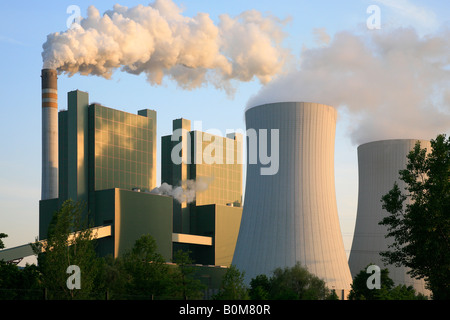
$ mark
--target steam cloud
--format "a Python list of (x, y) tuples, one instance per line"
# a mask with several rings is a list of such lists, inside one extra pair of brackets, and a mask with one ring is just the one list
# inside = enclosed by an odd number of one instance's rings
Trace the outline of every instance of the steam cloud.
[(208, 187), (210, 182), (206, 179), (200, 179), (196, 181), (194, 180), (187, 180), (182, 182), (180, 186), (175, 187), (166, 183), (162, 183), (160, 187), (157, 187), (150, 191), (150, 193), (154, 194), (170, 196), (172, 197), (180, 203), (185, 202), (190, 203), (194, 201), (197, 194), (195, 193), (205, 191)]
[(49, 34), (43, 46), (42, 56), (45, 68), (55, 69), (70, 76), (76, 73), (110, 78), (117, 69), (136, 75), (144, 73), (151, 84), (160, 85), (165, 77), (172, 79), (183, 89), (193, 89), (209, 83), (230, 93), (234, 90), (232, 80), (249, 81), (257, 77), (263, 84), (268, 82), (281, 71), (288, 57), (288, 51), (280, 47), (284, 36), (282, 29), (285, 22), (270, 16), (264, 16), (256, 10), (246, 11), (234, 18), (224, 14), (219, 17), (220, 22), (216, 26), (207, 13), (198, 13), (194, 18), (183, 16), (180, 8), (170, 0), (156, 0), (153, 4), (146, 6), (140, 5), (130, 8), (116, 4), (113, 9), (105, 12), (102, 16), (94, 6), (89, 6), (86, 18), (82, 18), (78, 27), (66, 31)]
[(285, 35), (282, 29), (286, 21), (251, 10), (234, 17), (224, 14), (219, 17), (219, 22), (216, 26), (207, 13), (199, 13), (193, 17), (183, 16), (180, 8), (170, 0), (157, 0), (148, 6), (140, 5), (130, 8), (119, 5), (101, 15), (93, 5), (88, 8), (87, 17), (81, 20), (80, 27), (48, 35), (42, 53), (45, 68), (52, 68), (70, 76), (76, 73), (110, 78), (117, 69), (136, 75), (144, 73), (151, 85), (161, 85), (164, 78), (172, 79), (183, 89), (194, 89), (209, 83), (233, 95), (233, 81), (250, 81), (256, 78), (265, 85), (259, 93), (248, 101), (247, 108), (264, 103), (286, 101), (302, 101), (328, 104), (348, 113), (353, 122), (350, 132), (353, 143), (358, 144), (378, 139), (407, 138), (431, 139), (437, 134), (447, 131), (450, 123), (450, 33), (448, 29), (432, 35), (420, 36), (412, 29), (379, 30), (360, 34), (344, 31), (331, 38), (323, 28), (314, 30), (319, 47), (303, 50), (298, 68), (294, 72), (284, 73), (291, 57), (289, 51), (281, 46)]
[(305, 49), (302, 54), (299, 68), (274, 80), (248, 101), (247, 108), (271, 102), (292, 101), (317, 102), (330, 105), (348, 113), (353, 122), (350, 134), (353, 143), (359, 144), (375, 140), (404, 138), (433, 139), (440, 133), (446, 133), (450, 127), (450, 33), (448, 29), (435, 34), (421, 37), (412, 29), (394, 29), (396, 30), (370, 32), (358, 35), (347, 31), (340, 32), (331, 40), (324, 35), (324, 30), (317, 30), (316, 35), (323, 45), (313, 49)]

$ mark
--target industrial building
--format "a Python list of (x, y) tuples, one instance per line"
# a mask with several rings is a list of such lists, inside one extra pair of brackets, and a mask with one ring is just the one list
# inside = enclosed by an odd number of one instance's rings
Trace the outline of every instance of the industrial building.
[[(260, 140), (260, 130), (267, 130), (266, 134), (270, 135), (271, 130), (279, 130), (279, 170), (274, 174), (261, 175), (261, 170), (266, 165), (260, 161), (251, 165), (247, 159), (247, 174), (245, 198), (241, 226), (233, 260), (233, 264), (245, 272), (247, 282), (258, 274), (270, 274), (277, 267), (292, 267), (298, 262), (307, 267), (309, 271), (325, 281), (328, 287), (335, 290), (341, 298), (346, 297), (352, 281), (343, 243), (338, 216), (335, 192), (334, 171), (334, 145), (337, 111), (332, 107), (316, 103), (292, 102), (283, 102), (256, 106), (246, 110), (245, 117), (247, 130), (255, 130)], [(272, 151), (268, 147), (268, 155)], [(251, 145), (246, 148), (251, 150)]]
[[(83, 202), (93, 219), (94, 229), (98, 233), (97, 248), (99, 255), (118, 257), (130, 249), (142, 234), (151, 234), (157, 243), (158, 251), (169, 263), (177, 250), (189, 250), (198, 270), (197, 276), (218, 284), (227, 267), (232, 264), (245, 273), (246, 283), (259, 274), (269, 275), (278, 267), (292, 267), (298, 262), (322, 280), (344, 300), (347, 296), (354, 276), (369, 264), (384, 266), (378, 252), (386, 250), (390, 240), (386, 239), (386, 228), (377, 224), (383, 217), (380, 198), (391, 189), (395, 180), (403, 188), (397, 173), (406, 166), (407, 156), (417, 140), (391, 140), (371, 142), (358, 147), (359, 181), (358, 210), (351, 252), (347, 262), (338, 216), (334, 176), (334, 152), (337, 111), (331, 106), (307, 102), (280, 102), (255, 106), (245, 111), (247, 134), (247, 174), (244, 204), (242, 183), (243, 177), (243, 135), (234, 132), (224, 137), (191, 128), (191, 121), (183, 118), (173, 120), (172, 134), (161, 137), (161, 183), (186, 189), (191, 182), (203, 184), (203, 188), (194, 188), (190, 199), (181, 201), (174, 196), (157, 193), (156, 177), (157, 119), (156, 111), (144, 109), (132, 114), (89, 102), (89, 94), (78, 90), (69, 92), (67, 110), (58, 111), (57, 71), (49, 69), (42, 69), (42, 194), (39, 203), (39, 238), (45, 241), (53, 214), (68, 199)], [(422, 280), (410, 279), (405, 268), (387, 266), (394, 283), (412, 285), (417, 291), (429, 295)], [(29, 244), (0, 251), (0, 259), (11, 261), (33, 254)], [(421, 140), (421, 146), (430, 149), (430, 142)]]
[[(404, 191), (405, 183), (399, 179), (399, 171), (405, 169), (407, 164), (407, 155), (414, 147), (416, 142), (420, 142), (421, 148), (426, 148), (428, 152), (432, 152), (430, 141), (413, 139), (394, 139), (388, 140), (375, 141), (363, 144), (358, 147), (358, 166), (359, 182), (357, 214), (353, 239), (349, 260), (349, 266), (353, 277), (370, 264), (374, 264), (382, 268), (388, 268), (390, 277), (396, 285), (413, 286), (416, 292), (430, 296), (430, 292), (426, 289), (424, 280), (412, 279), (407, 273), (408, 269), (404, 267), (399, 267), (384, 264), (379, 253), (388, 250), (388, 246), (393, 242), (393, 238), (386, 238), (387, 226), (379, 225), (379, 223), (388, 213), (382, 209), (381, 198), (393, 188), (395, 181), (399, 186), (400, 190)], [(407, 199), (405, 204), (411, 201)]]
[[(68, 199), (85, 203), (86, 209), (93, 217), (95, 226), (114, 225), (114, 231), (112, 237), (99, 240), (99, 248), (104, 254), (109, 253), (116, 255), (131, 246), (142, 233), (130, 230), (127, 235), (124, 226), (128, 223), (133, 223), (145, 230), (156, 229), (153, 222), (148, 220), (145, 215), (140, 216), (131, 208), (139, 208), (139, 203), (146, 204), (150, 215), (165, 217), (166, 223), (161, 223), (159, 230), (167, 230), (167, 237), (171, 240), (171, 199), (166, 199), (152, 195), (142, 195), (130, 202), (125, 201), (134, 188), (150, 189), (156, 186), (156, 112), (151, 110), (141, 110), (135, 115), (95, 104), (90, 104), (88, 93), (76, 90), (68, 93), (68, 109), (58, 112), (58, 147), (59, 151), (58, 170), (58, 197), (40, 200), (39, 227), (39, 239), (47, 238), (47, 230), (54, 212)], [(163, 245), (164, 241), (159, 241), (163, 255), (170, 259), (171, 249)], [(125, 216), (130, 220), (123, 221)]]
[[(45, 243), (53, 214), (60, 208), (64, 201), (69, 199), (82, 202), (85, 206), (85, 215), (89, 214), (99, 256), (110, 255), (117, 258), (131, 249), (138, 238), (147, 233), (155, 239), (158, 251), (169, 264), (172, 260), (174, 252), (180, 249), (190, 251), (195, 264), (195, 276), (207, 285), (206, 298), (219, 289), (222, 278), (232, 261), (242, 213), (242, 164), (239, 159), (242, 153), (242, 136), (234, 133), (227, 137), (213, 136), (198, 131), (189, 133), (178, 140), (195, 147), (182, 150), (197, 158), (195, 151), (207, 148), (210, 144), (203, 144), (203, 137), (224, 143), (223, 156), (220, 152), (213, 157), (219, 161), (211, 163), (197, 161), (188, 165), (175, 163), (164, 155), (171, 154), (176, 144), (163, 136), (162, 161), (162, 181), (174, 185), (182, 185), (184, 180), (197, 181), (204, 180), (208, 182), (207, 188), (194, 194), (194, 201), (178, 202), (173, 196), (156, 194), (156, 173), (157, 123), (155, 110), (144, 109), (132, 114), (103, 106), (97, 103), (90, 103), (88, 93), (77, 90), (67, 93), (67, 110), (58, 111), (57, 71), (43, 68), (41, 75), (42, 80), (42, 194), (39, 203), (39, 241)], [(35, 254), (29, 244), (0, 251), (0, 259), (17, 263), (23, 258)], [(174, 123), (174, 129), (181, 123), (186, 127), (187, 119), (176, 119)], [(232, 163), (228, 163), (230, 154), (234, 154)]]
[[(39, 204), (39, 239), (45, 239), (54, 212), (68, 199), (85, 203), (87, 212), (91, 215), (95, 227), (110, 226), (110, 231), (96, 241), (99, 255), (110, 255), (117, 257), (131, 249), (137, 239), (144, 234), (151, 234), (156, 241), (159, 253), (169, 262), (177, 249), (190, 250), (196, 264), (213, 267), (218, 266), (227, 267), (231, 264), (242, 212), (240, 205), (242, 198), (242, 164), (197, 164), (193, 163), (188, 166), (174, 164), (165, 154), (171, 153), (174, 144), (163, 145), (163, 168), (162, 181), (174, 185), (181, 184), (181, 177), (196, 180), (209, 178), (209, 186), (204, 192), (196, 194), (194, 203), (179, 203), (174, 197), (152, 193), (156, 187), (156, 166), (157, 130), (156, 111), (147, 109), (139, 110), (136, 115), (103, 106), (97, 103), (90, 103), (88, 93), (77, 90), (68, 93), (68, 108), (57, 113), (57, 140), (49, 140), (43, 128), (43, 150), (58, 150), (58, 160), (55, 164), (45, 163), (43, 167), (57, 167), (57, 180), (53, 179), (54, 170), (43, 170), (43, 184), (50, 190), (57, 190), (56, 195), (48, 191)], [(48, 87), (56, 91), (57, 75), (53, 70), (43, 69), (42, 74), (43, 108), (48, 107), (47, 95)], [(237, 158), (241, 153), (242, 137), (225, 138), (216, 136), (216, 140), (223, 139), (227, 148), (230, 142)], [(194, 146), (201, 148), (200, 131), (191, 135), (200, 142)], [(53, 101), (51, 107), (57, 110), (57, 100)], [(181, 121), (187, 120), (174, 120), (174, 126)], [(182, 206), (186, 214), (181, 215)], [(43, 162), (48, 160), (43, 154)]]
[(166, 183), (173, 186), (180, 186), (189, 181), (193, 181), (203, 184), (202, 188), (194, 189), (195, 197), (190, 201), (179, 202), (174, 199), (173, 208), (173, 231), (179, 233), (186, 233), (202, 236), (214, 236), (215, 247), (209, 247), (185, 244), (175, 244), (177, 249), (191, 250), (198, 261), (204, 261), (208, 264), (229, 266), (232, 260), (239, 230), (242, 213), (242, 135), (238, 133), (232, 133), (224, 137), (206, 132), (191, 130), (191, 121), (181, 118), (173, 120), (173, 134), (161, 137), (162, 148), (161, 155), (161, 183)]

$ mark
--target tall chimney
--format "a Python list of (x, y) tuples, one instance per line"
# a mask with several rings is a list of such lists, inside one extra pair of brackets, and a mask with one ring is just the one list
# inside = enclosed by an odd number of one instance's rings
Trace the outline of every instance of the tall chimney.
[(58, 196), (58, 114), (57, 91), (57, 71), (53, 69), (42, 69), (41, 77), (42, 79), (42, 175), (41, 200), (57, 198)]

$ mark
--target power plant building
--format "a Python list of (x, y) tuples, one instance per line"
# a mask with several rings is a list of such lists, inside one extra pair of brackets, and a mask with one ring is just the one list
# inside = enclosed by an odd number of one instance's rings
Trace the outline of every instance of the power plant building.
[[(245, 116), (247, 131), (252, 130), (257, 133), (258, 141), (248, 141), (246, 193), (240, 230), (232, 263), (245, 272), (246, 282), (260, 274), (270, 275), (277, 267), (291, 267), (298, 263), (306, 267), (309, 271), (325, 281), (328, 287), (335, 290), (342, 299), (350, 288), (352, 281), (341, 234), (335, 193), (334, 160), (334, 146), (337, 112), (333, 107), (315, 103), (297, 102), (283, 102), (255, 106), (246, 111)], [(261, 160), (261, 156), (272, 155), (273, 162), (275, 153), (279, 154), (277, 171), (265, 173), (263, 169), (267, 169), (266, 159)], [(262, 136), (266, 138), (267, 146), (261, 143)], [(258, 161), (251, 163), (256, 155), (260, 155)]]
[[(337, 210), (334, 169), (334, 153), (337, 112), (333, 107), (317, 103), (303, 102), (279, 102), (255, 106), (245, 111), (247, 135), (247, 176), (244, 203), (243, 198), (243, 136), (239, 133), (228, 133), (225, 137), (191, 128), (191, 121), (183, 118), (172, 120), (172, 134), (161, 137), (161, 182), (171, 186), (187, 188), (190, 182), (198, 183), (191, 200), (179, 201), (176, 197), (154, 193), (157, 187), (157, 115), (155, 110), (144, 109), (132, 114), (90, 102), (88, 93), (77, 90), (67, 93), (68, 110), (58, 110), (57, 71), (49, 69), (42, 69), (42, 193), (39, 205), (39, 239), (46, 239), (53, 215), (67, 199), (84, 202), (95, 227), (106, 234), (96, 241), (99, 255), (118, 257), (132, 248), (136, 240), (147, 233), (156, 240), (158, 252), (170, 263), (176, 250), (190, 251), (202, 277), (217, 280), (224, 274), (225, 268), (232, 264), (245, 273), (245, 283), (260, 274), (270, 275), (276, 268), (292, 267), (298, 262), (321, 279), (343, 299), (347, 297), (354, 276), (370, 264), (386, 267), (395, 283), (414, 287), (415, 291), (430, 295), (423, 280), (410, 279), (406, 269), (384, 264), (379, 253), (388, 249), (391, 239), (386, 239), (387, 229), (377, 223), (387, 214), (382, 210), (381, 197), (391, 189), (396, 180), (402, 190), (405, 186), (398, 179), (400, 170), (406, 167), (407, 155), (417, 141), (430, 151), (430, 141), (412, 139), (375, 141), (358, 146), (359, 186), (357, 216), (351, 252), (347, 262)], [(17, 254), (11, 251), (1, 253), (14, 258)], [(25, 245), (15, 250), (22, 253)]]
[[(191, 257), (198, 265), (227, 267), (231, 264), (242, 212), (240, 205), (242, 194), (242, 164), (212, 165), (191, 165), (183, 174), (180, 168), (164, 156), (167, 152), (171, 153), (173, 145), (163, 145), (163, 179), (174, 184), (180, 182), (181, 177), (198, 181), (211, 175), (216, 178), (209, 180), (204, 194), (196, 193), (196, 202), (202, 204), (188, 203), (181, 204), (171, 196), (155, 194), (151, 191), (156, 188), (156, 165), (157, 131), (156, 111), (147, 109), (139, 110), (136, 115), (89, 102), (89, 94), (75, 89), (67, 94), (68, 108), (57, 113), (58, 139), (50, 142), (43, 150), (58, 150), (58, 160), (55, 165), (49, 163), (42, 166), (58, 168), (56, 181), (43, 176), (58, 191), (49, 199), (50, 193), (39, 202), (39, 239), (46, 239), (53, 214), (67, 200), (80, 201), (85, 204), (85, 214), (89, 213), (95, 228), (110, 227), (108, 235), (96, 240), (99, 255), (117, 257), (131, 249), (137, 239), (144, 234), (149, 234), (155, 239), (158, 251), (169, 263), (172, 259), (174, 252), (180, 249), (192, 251)], [(45, 70), (43, 74), (43, 97), (49, 86), (56, 88), (57, 71)], [(242, 148), (242, 138), (234, 135), (232, 139), (220, 137), (225, 143), (225, 148), (231, 148), (239, 156), (237, 149)], [(205, 267), (201, 272), (213, 277), (224, 272), (222, 267), (214, 272)], [(188, 207), (188, 215), (180, 215), (182, 206)], [(57, 110), (57, 101), (51, 107)], [(169, 169), (172, 176), (166, 176)], [(42, 130), (45, 137), (47, 128)], [(191, 137), (199, 137), (198, 132)]]
[(140, 110), (137, 115), (105, 107), (95, 103), (90, 105), (88, 93), (77, 90), (67, 93), (68, 108), (58, 113), (59, 132), (58, 137), (59, 153), (58, 168), (58, 197), (40, 200), (39, 239), (45, 239), (54, 212), (68, 199), (84, 202), (86, 211), (92, 215), (95, 226), (111, 225), (113, 229), (112, 237), (98, 240), (98, 250), (101, 255), (111, 254), (116, 257), (132, 247), (135, 240), (143, 234), (150, 233), (154, 236), (162, 255), (170, 261), (172, 252), (172, 198), (142, 193), (138, 194), (132, 189), (150, 190), (156, 186), (156, 112), (152, 110)]
[[(375, 141), (363, 144), (358, 147), (358, 161), (359, 183), (357, 214), (354, 235), (349, 260), (350, 269), (353, 277), (361, 271), (366, 269), (369, 264), (374, 264), (383, 269), (388, 268), (390, 277), (396, 285), (413, 286), (416, 291), (429, 296), (429, 292), (425, 287), (424, 280), (412, 279), (407, 273), (408, 269), (404, 267), (399, 267), (384, 264), (380, 252), (389, 250), (388, 246), (393, 243), (393, 238), (386, 238), (388, 227), (378, 224), (388, 213), (382, 209), (382, 197), (390, 191), (396, 181), (401, 191), (404, 193), (405, 183), (399, 179), (399, 171), (405, 169), (407, 164), (407, 155), (414, 147), (417, 142), (429, 152), (431, 148), (430, 141), (411, 139), (395, 139), (388, 140)], [(404, 205), (408, 204), (408, 198)]]
[(242, 213), (242, 135), (238, 133), (230, 133), (226, 137), (196, 130), (191, 130), (191, 121), (182, 118), (173, 120), (173, 134), (162, 137), (161, 168), (161, 182), (174, 186), (185, 187), (190, 180), (204, 186), (195, 190), (195, 196), (191, 202), (179, 202), (174, 200), (173, 230), (177, 233), (187, 233), (202, 236), (214, 236), (215, 247), (201, 247), (193, 245), (179, 244), (176, 248), (193, 251), (194, 257), (209, 264), (229, 266), (231, 264), (240, 224)]

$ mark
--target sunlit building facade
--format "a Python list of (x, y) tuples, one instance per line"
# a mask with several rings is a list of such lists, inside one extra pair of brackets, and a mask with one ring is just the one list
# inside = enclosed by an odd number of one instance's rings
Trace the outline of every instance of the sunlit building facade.
[(68, 110), (59, 112), (59, 172), (60, 180), (59, 199), (64, 200), (69, 198), (86, 200), (88, 192), (114, 188), (121, 188), (131, 190), (135, 188), (150, 190), (156, 186), (156, 112), (152, 110), (140, 110), (137, 115), (106, 107), (96, 104), (89, 104), (89, 98), (88, 93), (76, 90), (68, 93)]
[(152, 110), (140, 110), (137, 115), (105, 107), (94, 103), (89, 108), (89, 130), (92, 134), (89, 140), (91, 173), (90, 182), (92, 182), (90, 190), (100, 190), (114, 188), (121, 188), (128, 189), (139, 188), (151, 191), (156, 185), (156, 112)]
[(173, 186), (179, 186), (189, 180), (201, 182), (205, 184), (204, 188), (195, 193), (195, 200), (191, 203), (174, 203), (174, 231), (179, 232), (189, 230), (191, 212), (195, 211), (195, 206), (208, 205), (219, 205), (241, 207), (242, 203), (242, 155), (243, 139), (241, 133), (231, 133), (224, 137), (206, 132), (191, 130), (191, 121), (183, 118), (173, 120), (173, 135), (162, 136), (161, 183), (165, 182)]
[(156, 111), (147, 109), (139, 110), (137, 115), (106, 107), (96, 103), (90, 104), (88, 93), (76, 90), (67, 94), (68, 108), (58, 113), (59, 188), (58, 197), (40, 201), (39, 238), (44, 240), (48, 234), (48, 229), (54, 212), (67, 200), (79, 201), (85, 204), (85, 215), (89, 213), (93, 224), (97, 226), (111, 225), (113, 229), (113, 236), (99, 241), (98, 249), (101, 254), (110, 254), (117, 256), (132, 247), (136, 239), (146, 233), (152, 234), (156, 240), (163, 256), (170, 260), (172, 252), (172, 198), (136, 192), (134, 190), (152, 190), (156, 185)]
[[(233, 134), (229, 138), (205, 136), (205, 140), (212, 139), (215, 147), (212, 155), (232, 155), (233, 159), (227, 163), (208, 163), (208, 158), (205, 163), (172, 165), (168, 166), (164, 154), (171, 151), (171, 145), (163, 147), (163, 177), (175, 185), (185, 179), (204, 180), (205, 188), (196, 195), (196, 202), (180, 204), (170, 196), (150, 193), (156, 186), (156, 149), (157, 125), (155, 110), (144, 109), (133, 114), (103, 106), (97, 103), (90, 103), (88, 93), (77, 90), (67, 93), (68, 108), (58, 113), (59, 182), (58, 180), (58, 198), (41, 200), (39, 206), (39, 239), (46, 239), (53, 214), (67, 200), (80, 201), (85, 204), (85, 215), (90, 215), (91, 222), (95, 227), (111, 226), (111, 235), (97, 240), (98, 254), (117, 257), (131, 249), (137, 239), (144, 234), (149, 234), (155, 239), (159, 253), (170, 262), (176, 250), (189, 250), (193, 259), (197, 264), (227, 266), (231, 264), (239, 228), (242, 211), (240, 206), (242, 194), (242, 172), (238, 149), (242, 147), (242, 138)], [(200, 134), (195, 131), (188, 140), (179, 139), (184, 143), (197, 146), (189, 150), (191, 157), (195, 149), (202, 153), (212, 145), (200, 141), (196, 144), (194, 139), (200, 139)], [(175, 126), (188, 123), (184, 121), (174, 121)]]
[(231, 133), (224, 137), (219, 135), (197, 130), (191, 130), (191, 121), (181, 118), (173, 120), (173, 134), (162, 137), (161, 166), (161, 183), (167, 183), (173, 186), (183, 186), (188, 181), (194, 181), (199, 183), (203, 186), (195, 191), (195, 199), (191, 202), (173, 202), (173, 232), (180, 233), (186, 233), (201, 236), (212, 236), (214, 240), (214, 246), (201, 246), (185, 244), (175, 244), (173, 250), (187, 250), (191, 251), (195, 260), (207, 264), (229, 266), (232, 261), (239, 230), (242, 213), (242, 135), (238, 133)]

